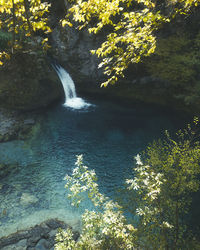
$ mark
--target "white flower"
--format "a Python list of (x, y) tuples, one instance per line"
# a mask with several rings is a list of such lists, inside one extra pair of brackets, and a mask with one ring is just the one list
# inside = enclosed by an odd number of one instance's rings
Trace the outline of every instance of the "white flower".
[(128, 190), (135, 189), (133, 190), (138, 190), (139, 188), (139, 186), (137, 182), (138, 180), (136, 177), (133, 181), (133, 179), (126, 179), (126, 183), (131, 185), (128, 187)]
[(173, 228), (174, 226), (169, 224), (169, 223), (164, 221), (163, 224), (163, 226), (169, 228)]
[(77, 160), (75, 164), (76, 165), (80, 166), (82, 163), (83, 159), (83, 155), (77, 155)]
[(142, 162), (139, 154), (137, 154), (135, 158), (137, 165), (143, 165), (143, 163)]
[(147, 178), (143, 180), (144, 185), (148, 186), (149, 184), (149, 179)]

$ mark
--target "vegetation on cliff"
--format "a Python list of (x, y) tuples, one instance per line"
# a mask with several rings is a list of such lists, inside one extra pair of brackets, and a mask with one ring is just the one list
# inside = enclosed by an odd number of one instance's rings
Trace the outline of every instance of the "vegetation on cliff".
[[(72, 14), (75, 21), (79, 23), (79, 30), (86, 26), (88, 27), (88, 31), (95, 34), (101, 31), (106, 26), (108, 30), (106, 40), (102, 43), (100, 48), (91, 51), (103, 59), (99, 66), (100, 67), (104, 66), (104, 73), (108, 76), (108, 80), (101, 84), (106, 87), (108, 83), (116, 83), (117, 79), (124, 76), (124, 72), (131, 63), (139, 63), (143, 58), (152, 54), (155, 52), (157, 37), (155, 31), (161, 28), (163, 24), (169, 22), (179, 14), (187, 14), (193, 6), (197, 6), (199, 2), (198, 0), (178, 0), (174, 1), (168, 0), (164, 1), (140, 0), (131, 1), (129, 0), (115, 0), (109, 1), (105, 0), (97, 1), (93, 0), (81, 1), (72, 1), (73, 5), (69, 10), (68, 18)], [(63, 19), (63, 24), (72, 24), (67, 21)]]
[[(155, 52), (157, 38), (155, 31), (161, 28), (164, 23), (169, 22), (179, 14), (186, 14), (190, 12), (191, 8), (198, 5), (199, 0), (174, 0), (159, 1), (147, 0), (137, 0), (133, 1), (127, 0), (116, 0), (108, 1), (104, 0), (98, 1), (91, 0), (85, 1), (72, 1), (72, 6), (68, 11), (67, 17), (61, 21), (63, 25), (67, 24), (71, 25), (69, 17), (72, 15), (74, 20), (80, 24), (79, 29), (87, 26), (89, 32), (95, 34), (101, 31), (105, 26), (108, 31), (106, 40), (101, 45), (101, 47), (91, 52), (102, 58), (102, 61), (98, 67), (104, 67), (104, 73), (108, 76), (108, 80), (102, 84), (105, 86), (109, 83), (113, 83), (117, 81), (120, 76), (124, 76), (124, 72), (130, 63), (138, 63), (145, 57), (150, 55)], [(47, 49), (47, 45), (48, 39), (46, 35), (51, 31), (48, 21), (48, 16), (50, 5), (48, 1), (34, 0), (8, 0), (10, 1), (0, 0), (0, 14), (1, 12), (0, 25), (1, 31), (0, 35), (1, 45), (7, 40), (7, 44), (1, 47), (0, 57), (2, 62), (2, 58), (9, 58), (10, 53), (14, 53), (15, 49), (24, 48), (28, 36), (36, 43)], [(42, 38), (38, 40), (36, 37), (39, 33)], [(8, 32), (12, 35), (7, 35)]]
[[(194, 14), (198, 9), (199, 0), (187, 0), (145, 1), (141, 0), (133, 1), (116, 0), (108, 1), (102, 0), (98, 2), (91, 0), (86, 1), (70, 1), (72, 7), (66, 8), (67, 14), (65, 18), (61, 20), (63, 25), (78, 23), (79, 29), (86, 28), (91, 33), (98, 33), (106, 39), (97, 50), (90, 50), (102, 60), (98, 67), (102, 67), (107, 79), (101, 86), (105, 86), (109, 83), (114, 83), (126, 74), (126, 70), (132, 63), (135, 64), (142, 62), (143, 71), (147, 70), (152, 75), (157, 77), (158, 81), (161, 80), (159, 87), (155, 89), (156, 95), (152, 94), (152, 99), (156, 99), (158, 103), (162, 103), (163, 90), (173, 104), (187, 109), (187, 105), (195, 109), (199, 106), (200, 87), (198, 71), (199, 65), (199, 33), (189, 24), (185, 25), (186, 31), (179, 27), (181, 23), (186, 23), (184, 18)], [(50, 24), (55, 6), (48, 1), (32, 0), (13, 0), (5, 1), (1, 0), (0, 5), (0, 64), (11, 56), (19, 52), (24, 53), (35, 51), (40, 54), (50, 48), (50, 43), (48, 39), (52, 29)], [(141, 93), (144, 91), (138, 86), (131, 86), (133, 94), (139, 92), (139, 99), (145, 100), (150, 99)], [(166, 90), (162, 84), (162, 80), (167, 81), (169, 85)], [(148, 93), (150, 88), (154, 89), (154, 85), (146, 88)], [(130, 96), (136, 99), (138, 94), (135, 96), (131, 94)], [(56, 6), (62, 3), (61, 0)], [(174, 33), (170, 30), (176, 30)], [(168, 24), (173, 21), (172, 25)]]
[(176, 34), (172, 34), (165, 38), (164, 37), (159, 39), (155, 53), (150, 60), (146, 60), (145, 64), (150, 74), (157, 78), (162, 79), (170, 83), (171, 95), (177, 99), (181, 100), (185, 105), (189, 106), (198, 107), (200, 103), (200, 81), (199, 77), (200, 59), (199, 61), (200, 53), (199, 47), (200, 43), (200, 33), (197, 31), (190, 31), (191, 27), (189, 25), (185, 25), (185, 29), (180, 28)]
[(58, 83), (58, 79), (51, 70), (45, 57), (43, 52), (49, 48), (48, 41), (48, 35), (51, 31), (51, 30), (48, 24), (48, 16), (50, 4), (46, 1), (36, 0), (2, 0), (0, 3), (0, 65), (3, 65), (0, 69), (0, 106), (11, 109), (16, 109), (29, 110), (45, 106), (58, 99), (62, 96), (62, 89)]

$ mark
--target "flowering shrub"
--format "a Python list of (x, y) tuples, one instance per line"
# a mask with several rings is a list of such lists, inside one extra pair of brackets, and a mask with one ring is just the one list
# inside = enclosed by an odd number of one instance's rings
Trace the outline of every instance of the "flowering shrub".
[[(78, 241), (74, 241), (72, 232), (69, 228), (66, 232), (62, 230), (56, 236), (57, 243), (55, 246), (55, 250), (69, 249), (102, 250), (133, 249), (137, 248), (144, 249), (183, 249), (196, 244), (194, 236), (192, 240), (187, 238), (188, 232), (184, 219), (184, 215), (188, 212), (188, 208), (191, 202), (191, 193), (199, 190), (199, 181), (197, 177), (200, 172), (199, 161), (200, 163), (200, 145), (190, 125), (186, 129), (178, 132), (176, 141), (171, 139), (168, 133), (165, 141), (158, 141), (149, 146), (143, 155), (143, 161), (139, 154), (135, 157), (136, 163), (134, 170), (134, 178), (125, 180), (127, 187), (126, 191), (131, 199), (127, 201), (129, 209), (134, 219), (137, 215), (134, 225), (128, 223), (123, 213), (123, 209), (127, 206), (121, 206), (100, 193), (97, 182), (97, 177), (94, 171), (83, 165), (83, 159), (82, 155), (77, 156), (76, 168), (73, 171), (72, 176), (67, 175), (65, 178), (67, 182), (66, 188), (72, 192), (68, 195), (72, 200), (72, 205), (79, 205), (83, 198), (83, 193), (87, 193), (95, 208), (93, 211), (86, 210), (82, 217), (82, 230)], [(193, 123), (198, 124), (196, 117)], [(193, 249), (196, 249), (196, 245)]]
[(133, 249), (135, 240), (134, 232), (136, 231), (134, 227), (127, 223), (126, 219), (122, 213), (121, 207), (115, 202), (114, 202), (99, 192), (98, 184), (96, 182), (97, 178), (94, 170), (90, 170), (85, 166), (83, 164), (82, 159), (82, 155), (78, 155), (76, 165), (78, 166), (73, 170), (72, 176), (67, 175), (65, 178), (68, 181), (65, 187), (71, 191), (71, 194), (69, 196), (72, 200), (72, 205), (77, 205), (81, 202), (82, 198), (81, 194), (84, 192), (87, 192), (88, 196), (91, 200), (96, 208), (95, 211), (90, 211), (86, 210), (82, 217), (82, 231), (79, 239), (76, 243), (73, 239), (72, 235), (72, 231), (68, 230), (69, 231), (62, 231), (62, 230), (58, 233), (56, 238), (57, 242), (55, 246), (55, 250), (68, 249), (85, 249), (89, 250), (100, 249)]
[(183, 131), (180, 130), (176, 135), (176, 141), (170, 137), (168, 132), (166, 132), (166, 140), (158, 140), (150, 145), (143, 154), (144, 164), (142, 161), (140, 155), (135, 156), (137, 167), (134, 170), (134, 178), (126, 180), (127, 187), (130, 196), (134, 197), (134, 204), (131, 213), (138, 215), (139, 220), (137, 224), (137, 235), (140, 240), (140, 246), (147, 247), (151, 246), (154, 250), (159, 247), (162, 249), (181, 249), (190, 241), (188, 244), (192, 244), (188, 237), (188, 231), (185, 218), (192, 200), (191, 194), (199, 190), (199, 181), (198, 176), (200, 172), (200, 146), (197, 135), (197, 131), (198, 119), (195, 117), (193, 129), (189, 124)]

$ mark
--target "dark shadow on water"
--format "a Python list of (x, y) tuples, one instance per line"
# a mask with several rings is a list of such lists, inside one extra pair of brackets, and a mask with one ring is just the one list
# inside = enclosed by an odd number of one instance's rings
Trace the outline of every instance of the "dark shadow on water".
[[(133, 167), (133, 157), (144, 149), (150, 142), (163, 136), (166, 129), (173, 133), (179, 129), (184, 128), (185, 124), (191, 121), (191, 118), (182, 113), (159, 107), (153, 105), (129, 104), (125, 104), (90, 98), (86, 101), (95, 105), (82, 110), (74, 110), (64, 107), (60, 103), (45, 111), (42, 116), (40, 127), (31, 138), (24, 142), (18, 141), (2, 144), (0, 144), (0, 161), (8, 163), (18, 163), (19, 167), (19, 171), (13, 175), (11, 174), (1, 180), (2, 185), (8, 183), (12, 183), (12, 192), (4, 194), (0, 194), (0, 213), (5, 208), (8, 212), (7, 222), (11, 224), (16, 223), (34, 212), (46, 209), (50, 211), (54, 209), (65, 209), (66, 213), (74, 211), (67, 197), (67, 191), (64, 187), (65, 183), (63, 179), (66, 174), (70, 174), (73, 170), (77, 154), (84, 154), (84, 163), (91, 169), (95, 169), (100, 187), (100, 191), (113, 199), (116, 189), (123, 185), (124, 181), (129, 175)], [(87, 200), (77, 212), (80, 213), (92, 205)], [(22, 195), (31, 201), (29, 205), (23, 205), (22, 199)], [(0, 222), (5, 223), (4, 219), (0, 217)]]

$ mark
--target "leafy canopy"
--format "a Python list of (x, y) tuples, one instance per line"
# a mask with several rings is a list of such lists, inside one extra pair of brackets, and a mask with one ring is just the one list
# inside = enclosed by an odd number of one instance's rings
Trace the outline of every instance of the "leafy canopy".
[[(30, 37), (34, 39), (36, 32), (41, 31), (45, 34), (49, 33), (51, 30), (48, 24), (47, 14), (49, 11), (50, 4), (46, 1), (36, 0), (0, 0), (0, 29), (5, 32), (11, 33), (13, 38), (9, 41), (8, 48), (1, 48), (0, 55), (0, 63), (1, 65), (4, 58), (9, 58), (10, 53), (17, 49), (21, 48), (22, 44), (26, 37)], [(46, 47), (47, 37), (41, 41), (42, 46)]]
[[(108, 76), (108, 80), (101, 85), (105, 86), (109, 83), (113, 83), (117, 81), (119, 77), (123, 77), (125, 69), (132, 63), (137, 63), (141, 61), (143, 57), (151, 55), (155, 51), (156, 45), (156, 36), (155, 31), (159, 29), (163, 23), (169, 22), (178, 14), (188, 13), (193, 6), (197, 6), (200, 0), (167, 0), (163, 1), (151, 0), (85, 0), (69, 0), (73, 5), (69, 8), (67, 16), (62, 22), (63, 25), (70, 24), (69, 17), (72, 16), (74, 21), (79, 23), (79, 28), (87, 27), (89, 32), (94, 34), (105, 31), (104, 26), (107, 30), (107, 36), (105, 40), (98, 49), (91, 51), (103, 59), (99, 66), (104, 68), (104, 73)], [(51, 31), (48, 22), (48, 14), (50, 5), (48, 1), (36, 0), (0, 0), (0, 27), (1, 31), (11, 33), (13, 38), (9, 40), (8, 48), (1, 48), (0, 53), (0, 64), (2, 64), (3, 59), (8, 57), (17, 49), (22, 48), (27, 37), (34, 39), (38, 31), (42, 31), (43, 35)], [(39, 44), (48, 50), (47, 37), (40, 42), (34, 41)]]
[(108, 27), (109, 31), (105, 41), (101, 45), (98, 49), (91, 51), (103, 60), (99, 65), (99, 67), (104, 67), (104, 73), (108, 76), (108, 80), (101, 84), (106, 87), (109, 83), (117, 82), (118, 78), (124, 76), (124, 71), (130, 63), (137, 63), (141, 61), (143, 57), (148, 56), (155, 52), (156, 44), (156, 38), (155, 31), (160, 28), (162, 24), (170, 21), (178, 14), (185, 14), (189, 12), (192, 6), (196, 6), (199, 4), (200, 0), (168, 0), (164, 1), (148, 0), (97, 0), (72, 0), (73, 5), (68, 12), (67, 19), (63, 20), (63, 25), (70, 24), (69, 17), (72, 15), (74, 21), (79, 22), (79, 30), (86, 26), (89, 32), (95, 34), (103, 30), (104, 26)]

